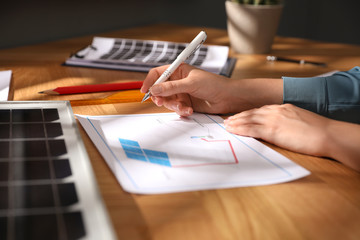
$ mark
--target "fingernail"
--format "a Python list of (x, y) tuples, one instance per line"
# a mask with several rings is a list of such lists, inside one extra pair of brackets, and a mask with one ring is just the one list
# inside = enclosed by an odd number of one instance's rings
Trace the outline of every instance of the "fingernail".
[(162, 87), (157, 85), (153, 86), (151, 89), (151, 93), (155, 95), (160, 94), (162, 91)]
[(225, 129), (230, 132), (232, 129), (232, 127), (230, 127), (226, 125), (225, 124)]

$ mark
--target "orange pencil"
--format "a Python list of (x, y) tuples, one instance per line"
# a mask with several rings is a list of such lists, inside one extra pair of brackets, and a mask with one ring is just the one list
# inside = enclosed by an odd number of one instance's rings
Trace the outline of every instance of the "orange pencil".
[(81, 93), (103, 92), (108, 91), (127, 90), (136, 89), (140, 89), (143, 83), (142, 81), (134, 81), (130, 82), (116, 83), (102, 84), (86, 85), (70, 86), (58, 87), (53, 89), (45, 90), (38, 93), (53, 95), (76, 94)]

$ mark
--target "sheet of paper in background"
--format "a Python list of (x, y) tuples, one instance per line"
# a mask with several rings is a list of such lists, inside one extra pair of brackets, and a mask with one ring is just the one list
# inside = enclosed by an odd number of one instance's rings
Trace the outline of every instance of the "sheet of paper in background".
[[(65, 65), (96, 67), (113, 69), (139, 71), (147, 71), (151, 68), (172, 63), (188, 44), (164, 41), (144, 40), (117, 38), (94, 37), (93, 41), (91, 45), (77, 52), (65, 61)], [(189, 64), (214, 73), (230, 76), (236, 59), (232, 58), (228, 58), (229, 47), (216, 45), (203, 45), (192, 55), (185, 61)]]
[(6, 70), (8, 71), (0, 71), (0, 101), (6, 101), (8, 100), (9, 88), (11, 79), (12, 71), (10, 70)]
[(249, 186), (272, 184), (290, 181), (306, 176), (310, 172), (256, 140), (252, 138), (243, 137), (231, 134), (224, 129), (222, 117), (203, 114), (195, 114), (187, 118), (180, 117), (174, 113), (155, 114), (86, 116), (76, 115), (79, 121), (98, 149), (122, 186), (126, 191), (134, 193), (153, 194)]

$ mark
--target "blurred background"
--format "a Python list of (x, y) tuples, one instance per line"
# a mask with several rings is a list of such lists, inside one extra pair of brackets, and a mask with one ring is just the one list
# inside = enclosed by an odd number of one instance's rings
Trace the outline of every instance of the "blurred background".
[[(17, 1), (8, 1), (0, 3), (0, 48), (6, 48), (39, 43), (79, 36), (95, 34), (115, 30), (159, 23), (170, 23), (219, 28), (226, 29), (226, 23), (225, 0), (184, 0), (180, 1), (162, 0), (74, 0), (70, 1), (66, 0), (19, 0)], [(283, 13), (278, 31), (278, 35), (282, 36), (297, 37), (315, 40), (355, 44), (360, 44), (360, 19), (359, 14), (360, 0), (285, 0)]]

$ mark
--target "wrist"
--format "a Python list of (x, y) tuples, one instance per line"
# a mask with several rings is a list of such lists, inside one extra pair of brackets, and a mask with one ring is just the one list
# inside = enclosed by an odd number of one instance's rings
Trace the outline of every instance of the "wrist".
[(230, 89), (228, 100), (229, 103), (232, 107), (231, 112), (239, 112), (250, 109), (260, 107), (264, 105), (277, 104), (283, 104), (283, 83), (282, 79), (275, 79), (259, 78), (257, 79), (251, 79), (231, 80), (229, 89)]
[(358, 144), (360, 141), (360, 125), (336, 120), (331, 120), (331, 123), (327, 129), (328, 136), (327, 143), (327, 153), (325, 156), (339, 161), (352, 168), (360, 172), (360, 164), (359, 160), (360, 150)]

